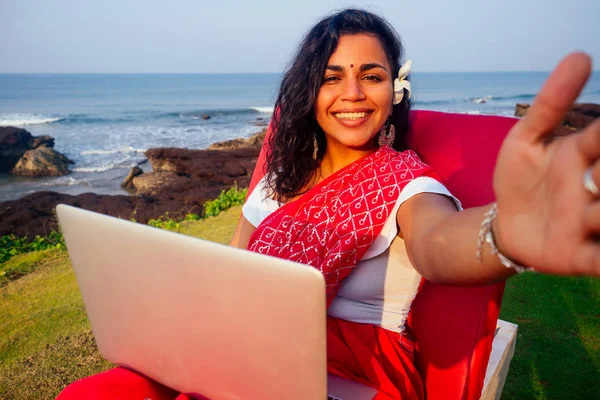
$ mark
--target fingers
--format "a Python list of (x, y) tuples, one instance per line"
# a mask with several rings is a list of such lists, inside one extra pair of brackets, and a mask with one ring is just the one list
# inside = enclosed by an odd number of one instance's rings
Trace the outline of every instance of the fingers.
[[(593, 163), (600, 158), (600, 119), (596, 119), (584, 129), (580, 136), (577, 137), (578, 145), (579, 150), (589, 163)], [(594, 179), (595, 182), (600, 182), (600, 179)]]
[(526, 115), (516, 126), (513, 134), (523, 140), (536, 143), (541, 141), (560, 123), (564, 116), (578, 96), (591, 73), (591, 59), (586, 53), (572, 53), (563, 59), (553, 71), (536, 97)]

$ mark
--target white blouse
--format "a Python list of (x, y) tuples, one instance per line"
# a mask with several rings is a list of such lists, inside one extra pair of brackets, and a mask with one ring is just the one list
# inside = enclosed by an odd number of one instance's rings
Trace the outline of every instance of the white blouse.
[[(435, 193), (447, 196), (454, 200), (458, 210), (462, 210), (461, 203), (441, 183), (431, 177), (419, 177), (406, 184), (380, 234), (351, 273), (343, 282), (328, 311), (328, 315), (353, 322), (377, 325), (391, 331), (402, 332), (407, 316), (420, 284), (421, 278), (410, 262), (405, 249), (404, 240), (397, 236), (398, 232), (396, 214), (401, 204), (418, 193)], [(256, 228), (263, 220), (281, 205), (273, 199), (264, 177), (249, 196), (242, 210), (244, 217)]]

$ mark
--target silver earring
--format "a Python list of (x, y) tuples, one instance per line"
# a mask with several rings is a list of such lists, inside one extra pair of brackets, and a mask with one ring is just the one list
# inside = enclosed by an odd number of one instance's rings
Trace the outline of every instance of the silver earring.
[(318, 144), (317, 140), (316, 135), (315, 133), (313, 136), (313, 148), (314, 146), (313, 153), (313, 159), (316, 160), (318, 155)]
[(389, 119), (381, 129), (379, 135), (378, 143), (380, 147), (383, 146), (392, 146), (394, 142), (395, 138), (395, 129), (394, 125), (389, 122)]

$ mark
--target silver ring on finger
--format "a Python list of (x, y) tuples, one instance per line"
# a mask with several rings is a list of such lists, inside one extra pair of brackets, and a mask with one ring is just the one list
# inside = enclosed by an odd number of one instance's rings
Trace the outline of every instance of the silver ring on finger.
[(590, 167), (588, 168), (587, 168), (584, 174), (583, 180), (583, 184), (585, 188), (586, 189), (592, 194), (597, 197), (600, 197), (600, 189), (595, 183), (592, 177), (592, 168)]

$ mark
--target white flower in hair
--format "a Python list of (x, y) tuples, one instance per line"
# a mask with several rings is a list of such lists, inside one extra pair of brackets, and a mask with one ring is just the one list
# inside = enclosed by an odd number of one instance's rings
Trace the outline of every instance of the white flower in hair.
[(398, 104), (403, 100), (405, 88), (407, 90), (409, 100), (411, 97), (411, 84), (406, 78), (409, 74), (411, 70), (412, 62), (411, 60), (407, 60), (402, 66), (399, 70), (398, 75), (394, 82), (394, 96), (393, 103), (394, 105)]

